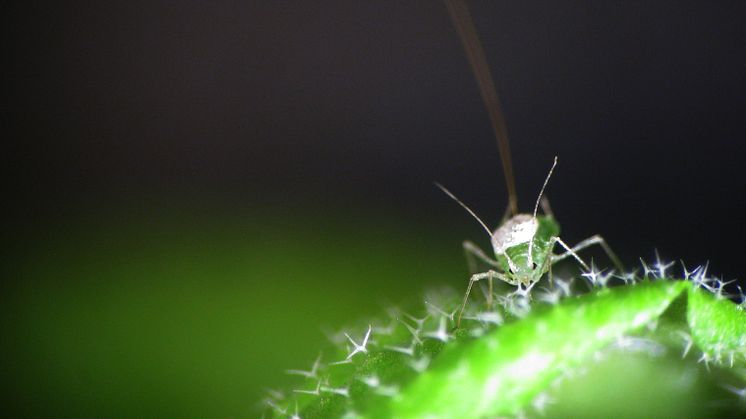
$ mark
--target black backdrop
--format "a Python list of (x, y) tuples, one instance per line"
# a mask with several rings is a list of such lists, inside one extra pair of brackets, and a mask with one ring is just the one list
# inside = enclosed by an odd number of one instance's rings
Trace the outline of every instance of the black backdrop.
[[(6, 78), (4, 169), (6, 226), (24, 227), (104, 202), (126, 201), (142, 195), (275, 206), (301, 212), (305, 206), (387, 209), (411, 218), (425, 212), (444, 224), (468, 222), (430, 183), (441, 180), (494, 223), (506, 205), (498, 154), (476, 86), (442, 2), (154, 1), (26, 3), (5, 14)], [(668, 258), (681, 258), (695, 264), (711, 259), (714, 273), (744, 278), (744, 187), (746, 66), (743, 2), (668, 1), (628, 2), (473, 1), (471, 7), (503, 104), (511, 135), (521, 207), (529, 210), (554, 155), (561, 160), (547, 192), (570, 242), (601, 231), (625, 257), (650, 256), (656, 247)]]

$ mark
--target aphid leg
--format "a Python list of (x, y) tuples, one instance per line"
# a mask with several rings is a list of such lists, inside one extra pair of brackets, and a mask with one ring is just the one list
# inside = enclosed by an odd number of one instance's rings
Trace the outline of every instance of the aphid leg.
[(476, 273), (476, 262), (474, 257), (491, 266), (500, 268), (500, 265), (496, 261), (489, 258), (484, 251), (471, 241), (464, 241), (462, 244), (469, 266), (470, 270), (470, 274)]
[[(596, 244), (600, 245), (620, 273), (624, 272), (624, 267), (620, 260), (603, 238), (601, 235), (595, 235), (580, 242), (572, 248), (572, 252), (577, 252), (588, 247)], [(552, 263), (559, 261), (571, 255), (573, 255), (568, 252), (561, 255), (552, 256)]]
[(471, 242), (465, 241), (462, 244), (464, 252), (465, 260), (466, 258), (469, 274), (473, 274), (477, 271), (475, 256), (475, 252), (478, 256), (481, 251), (479, 248), (473, 249), (471, 247)]
[(487, 305), (487, 309), (490, 310), (492, 309), (493, 295), (493, 280), (490, 276), (490, 278), (488, 278), (488, 290)]
[(500, 279), (506, 282), (512, 282), (505, 275), (495, 271), (490, 270), (486, 272), (473, 274), (470, 279), (468, 287), (464, 297), (462, 305), (457, 321), (457, 328), (460, 328), (460, 324), (465, 307), (473, 285), (476, 282), (482, 279), (493, 279), (495, 278)]
[[(469, 273), (473, 274), (477, 272), (476, 262), (475, 257), (485, 263), (493, 267), (500, 268), (499, 264), (495, 261), (490, 259), (477, 245), (470, 241), (464, 241), (462, 244), (469, 268)], [(492, 278), (488, 278), (488, 288), (487, 303), (488, 309), (492, 309), (493, 295), (493, 283)]]
[(553, 237), (552, 240), (558, 243), (565, 248), (566, 252), (560, 255), (553, 255), (551, 259), (552, 259), (551, 263), (556, 263), (556, 262), (565, 258), (569, 256), (573, 256), (586, 270), (590, 270), (589, 266), (578, 256), (575, 249), (571, 248), (563, 241), (558, 237)]

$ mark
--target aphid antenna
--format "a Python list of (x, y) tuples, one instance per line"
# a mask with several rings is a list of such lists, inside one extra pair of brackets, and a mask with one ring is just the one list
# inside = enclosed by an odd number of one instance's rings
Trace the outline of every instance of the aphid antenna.
[[(553, 171), (556, 166), (558, 159), (555, 155), (553, 163), (545, 180), (536, 201), (532, 216), (535, 221), (536, 219), (537, 211), (544, 192), (549, 180), (553, 173)], [(528, 257), (530, 262), (533, 263), (532, 254), (533, 245), (534, 239), (535, 234), (531, 239), (529, 244), (528, 251)]]
[(490, 238), (492, 238), (492, 232), (482, 220), (465, 204), (460, 200), (452, 193), (442, 185), (437, 182), (433, 183), (439, 188), (447, 195), (461, 206), (474, 218), (475, 218), (487, 233)]
[(555, 155), (553, 163), (545, 180), (543, 184), (539, 194), (537, 198), (533, 212), (533, 218), (535, 219), (541, 199), (543, 195), (548, 182), (552, 175), (555, 167), (558, 161), (557, 155), (556, 157)]
[(467, 4), (464, 0), (444, 0), (455, 27), (462, 42), (468, 60), (471, 66), (491, 123), (498, 145), (508, 193), (509, 207), (512, 215), (518, 214), (516, 189), (511, 158), (507, 127), (498, 95), (487, 61)]

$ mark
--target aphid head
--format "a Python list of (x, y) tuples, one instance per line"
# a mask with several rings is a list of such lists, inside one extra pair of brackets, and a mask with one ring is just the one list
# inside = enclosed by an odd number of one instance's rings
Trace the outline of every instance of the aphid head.
[(498, 228), (492, 235), (491, 242), (497, 260), (502, 266), (502, 270), (510, 276), (515, 282), (527, 285), (535, 279), (535, 267), (529, 255), (528, 248), (532, 243), (539, 228), (539, 221), (530, 214), (518, 214), (510, 219)]
[(521, 244), (530, 242), (538, 229), (538, 224), (537, 220), (534, 216), (527, 214), (518, 214), (510, 219), (494, 231), (491, 237), (491, 243), (496, 255), (503, 255), (507, 249)]

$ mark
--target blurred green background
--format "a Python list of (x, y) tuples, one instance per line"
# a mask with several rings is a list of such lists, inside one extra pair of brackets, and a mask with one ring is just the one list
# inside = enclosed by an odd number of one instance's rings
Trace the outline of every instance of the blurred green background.
[[(0, 370), (7, 383), (5, 410), (19, 417), (257, 417), (267, 389), (287, 390), (298, 384), (297, 378), (285, 374), (285, 369), (306, 369), (328, 344), (323, 329), (340, 329), (371, 317), (383, 318), (385, 307), (395, 304), (420, 308), (423, 291), (446, 284), (460, 291), (466, 284), (465, 264), (460, 249), (463, 224), (437, 229), (437, 219), (426, 216), (411, 218), (379, 210), (348, 209), (345, 218), (332, 216), (342, 209), (293, 213), (281, 208), (243, 211), (189, 206), (131, 206), (127, 212), (103, 208), (8, 236), (4, 274), (9, 276), (2, 293), (3, 354)], [(734, 397), (719, 386), (730, 378), (706, 372), (703, 366), (674, 352), (663, 358), (617, 354), (600, 363), (590, 363), (587, 369), (552, 392), (549, 417), (597, 417), (624, 414), (630, 417), (727, 417), (733, 413)]]
[(2, 293), (3, 352), (1, 373), (9, 382), (10, 409), (26, 416), (103, 417), (253, 417), (266, 388), (284, 388), (294, 381), (283, 370), (308, 367), (327, 342), (321, 326), (337, 329), (367, 315), (381, 315), (386, 304), (419, 297), (428, 285), (458, 282), (465, 274), (458, 235), (431, 229), (426, 220), (402, 220), (390, 215), (361, 213), (340, 219), (317, 212), (298, 216), (277, 211), (249, 211), (239, 214), (214, 208), (189, 211), (154, 207), (126, 213), (103, 209), (14, 238), (5, 273), (13, 277)]

